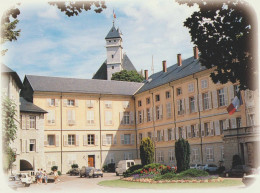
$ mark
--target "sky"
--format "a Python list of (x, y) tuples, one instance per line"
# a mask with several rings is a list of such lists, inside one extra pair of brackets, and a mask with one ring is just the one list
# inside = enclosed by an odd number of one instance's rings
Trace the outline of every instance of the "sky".
[(7, 66), (16, 71), (23, 81), (25, 74), (47, 76), (70, 77), (91, 79), (93, 75), (99, 68), (106, 58), (105, 38), (112, 26), (113, 16), (113, 9), (116, 15), (115, 26), (120, 28), (123, 35), (123, 50), (128, 56), (138, 71), (148, 69), (151, 76), (152, 56), (153, 56), (154, 73), (162, 70), (162, 61), (166, 59), (168, 67), (176, 63), (177, 59), (177, 54), (181, 53), (183, 59), (193, 56), (193, 46), (188, 29), (183, 26), (183, 23), (198, 7), (189, 7), (177, 4), (174, 0), (127, 0), (115, 1), (106, 1), (107, 8), (101, 13), (96, 13), (92, 10), (86, 12), (82, 12), (79, 16), (68, 17), (54, 6), (49, 5), (46, 1), (41, 1), (37, 3), (29, 2), (30, 3), (22, 2), (19, 8), (22, 13), (18, 16), (19, 22), (16, 28), (21, 29), (21, 34), (17, 41), (4, 43), (4, 48), (8, 48), (8, 51), (2, 60)]

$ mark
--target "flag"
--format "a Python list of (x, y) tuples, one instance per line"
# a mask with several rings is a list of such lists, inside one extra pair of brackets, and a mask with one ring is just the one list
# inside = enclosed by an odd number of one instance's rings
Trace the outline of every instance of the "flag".
[(113, 9), (113, 17), (115, 20), (116, 17), (116, 15)]
[(232, 115), (240, 106), (241, 105), (243, 104), (240, 92), (239, 90), (237, 94), (235, 97), (232, 101), (230, 105), (227, 107), (227, 112), (228, 110), (229, 115)]

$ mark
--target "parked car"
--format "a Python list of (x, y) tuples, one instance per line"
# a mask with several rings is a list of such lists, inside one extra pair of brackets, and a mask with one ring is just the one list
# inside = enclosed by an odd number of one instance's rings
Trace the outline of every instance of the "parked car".
[(225, 171), (225, 176), (228, 177), (234, 176), (238, 177), (242, 177), (246, 175), (253, 174), (255, 170), (256, 169), (251, 168), (250, 166), (244, 165), (239, 165), (235, 166), (236, 167), (230, 169), (230, 170)]
[(69, 170), (70, 177), (71, 176), (78, 176), (80, 172), (78, 168), (73, 168)]
[(207, 171), (209, 173), (216, 173), (218, 169), (218, 168), (219, 167), (214, 164), (205, 164), (205, 167), (204, 165), (203, 170)]
[(126, 172), (127, 169), (132, 166), (135, 165), (135, 161), (133, 160), (120, 160), (117, 165), (115, 170), (116, 172), (116, 174), (117, 176), (123, 174), (125, 172)]
[(255, 171), (255, 173), (250, 175), (247, 175), (242, 178), (242, 182), (247, 186), (251, 185), (255, 182), (260, 180), (260, 167), (258, 167)]
[(19, 173), (21, 174), (17, 174), (9, 177), (9, 181), (8, 184), (10, 187), (16, 189), (14, 188), (23, 187), (21, 186), (29, 187), (32, 183), (33, 181), (31, 177), (28, 173)]
[(202, 170), (204, 170), (205, 164), (200, 164), (197, 169)]
[(93, 175), (93, 171), (94, 167), (89, 167), (83, 166), (80, 170), (80, 177), (89, 177)]
[(95, 177), (103, 177), (103, 173), (101, 169), (94, 169), (94, 171), (92, 175), (93, 179)]
[(202, 166), (202, 164), (191, 164), (190, 167), (190, 169), (199, 169), (200, 166)]

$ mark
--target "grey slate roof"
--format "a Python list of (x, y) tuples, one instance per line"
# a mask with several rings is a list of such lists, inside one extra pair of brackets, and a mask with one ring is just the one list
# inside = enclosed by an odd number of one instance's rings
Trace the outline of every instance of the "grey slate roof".
[(1, 66), (1, 73), (7, 73), (11, 75), (14, 79), (16, 82), (16, 83), (21, 90), (23, 87), (23, 85), (17, 73), (5, 65), (3, 63)]
[(46, 111), (37, 106), (32, 103), (27, 101), (22, 97), (20, 97), (20, 112), (24, 112), (37, 113), (47, 113)]
[[(104, 61), (104, 62), (92, 78), (93, 79), (98, 79), (107, 80), (107, 65), (106, 67), (107, 60)], [(132, 71), (136, 71), (136, 69), (132, 63), (129, 58), (125, 53), (123, 56), (122, 66), (123, 70)]]
[(40, 76), (28, 75), (24, 76), (26, 77), (29, 82), (33, 90), (33, 91), (54, 92), (78, 93), (87, 93), (100, 94), (123, 95), (134, 95), (137, 91), (143, 84), (143, 83), (130, 82), (120, 81), (106, 80), (84, 79), (68, 78), (56, 77)]
[(143, 92), (170, 82), (175, 80), (180, 79), (193, 74), (201, 71), (206, 70), (206, 67), (202, 66), (199, 61), (198, 59), (194, 59), (194, 57), (191, 57), (182, 61), (182, 66), (178, 67), (178, 65), (176, 64), (171, 66), (167, 68), (167, 72), (160, 71), (150, 76), (149, 77), (147, 81), (144, 81), (144, 85), (136, 94), (141, 93)]
[(113, 26), (115, 25), (113, 25), (109, 32), (105, 38), (105, 39), (120, 38), (121, 38), (119, 31), (119, 28), (117, 31), (116, 28)]

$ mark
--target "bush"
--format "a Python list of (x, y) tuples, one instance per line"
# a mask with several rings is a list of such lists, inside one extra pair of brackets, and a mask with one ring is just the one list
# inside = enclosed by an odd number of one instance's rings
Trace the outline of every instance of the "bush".
[(74, 168), (78, 168), (79, 167), (78, 164), (72, 164), (71, 167)]
[(156, 168), (157, 170), (160, 166), (164, 166), (164, 165), (157, 163), (152, 163), (150, 164), (146, 165), (142, 168), (145, 169), (146, 169), (146, 170), (150, 168), (152, 169)]
[(179, 172), (179, 176), (188, 177), (196, 177), (207, 176), (209, 175), (208, 172), (207, 172), (203, 170), (191, 169), (189, 169), (184, 171), (180, 173)]
[(172, 172), (170, 172), (162, 175), (158, 175), (154, 177), (155, 182), (156, 181), (163, 180), (170, 180), (176, 178), (176, 173)]
[(61, 174), (61, 172), (59, 170), (58, 173), (59, 177)]
[(115, 163), (109, 163), (107, 166), (107, 171), (110, 172), (115, 172)]
[(53, 171), (58, 170), (58, 166), (52, 166), (51, 169)]
[[(135, 171), (141, 169), (142, 169), (142, 165), (140, 164), (136, 164), (138, 165), (134, 165), (127, 169), (126, 172), (123, 173), (124, 178), (125, 177), (128, 177), (134, 174), (136, 174)], [(141, 172), (140, 170), (139, 174)]]
[(108, 170), (108, 166), (106, 165), (103, 166), (103, 171), (107, 172)]
[(189, 169), (190, 157), (190, 146), (187, 140), (183, 140), (182, 138), (175, 142), (175, 153), (177, 164), (177, 172), (181, 172), (186, 170)]
[(154, 159), (154, 154), (155, 148), (153, 143), (151, 139), (148, 137), (149, 138), (145, 138), (141, 141), (140, 148), (140, 154), (141, 162), (143, 166), (148, 164), (153, 163)]

